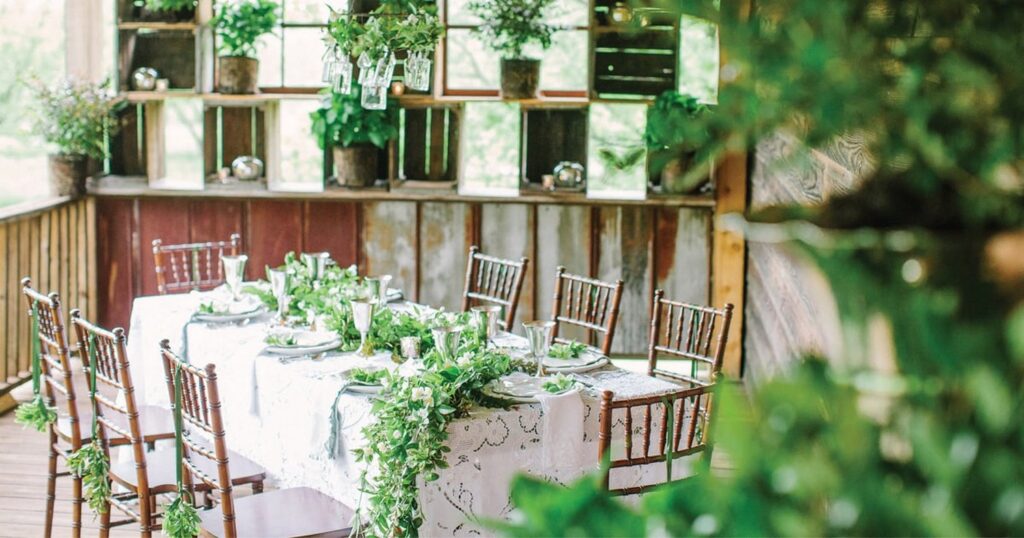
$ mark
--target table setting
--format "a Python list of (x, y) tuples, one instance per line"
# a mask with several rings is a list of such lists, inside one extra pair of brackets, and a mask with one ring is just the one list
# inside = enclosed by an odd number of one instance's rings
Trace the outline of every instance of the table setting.
[(667, 393), (678, 387), (670, 383), (619, 369), (595, 348), (580, 342), (551, 344), (552, 321), (525, 322), (525, 337), (499, 330), (500, 307), (476, 306), (468, 312), (452, 312), (404, 301), (401, 291), (390, 288), (390, 276), (360, 276), (354, 267), (338, 267), (326, 253), (289, 254), (280, 267), (266, 267), (266, 280), (243, 282), (245, 256), (225, 260), (226, 284), (211, 291), (135, 299), (128, 343), (140, 404), (169, 405), (157, 344), (164, 338), (193, 364), (216, 364), (229, 447), (265, 467), (276, 486), (310, 486), (355, 508), (363, 524), (376, 534), (397, 528), (426, 535), (490, 534), (477, 520), (510, 518), (512, 508), (507, 489), (514, 474), (525, 472), (564, 484), (596, 468), (597, 407), (600, 391), (609, 389), (627, 396)]

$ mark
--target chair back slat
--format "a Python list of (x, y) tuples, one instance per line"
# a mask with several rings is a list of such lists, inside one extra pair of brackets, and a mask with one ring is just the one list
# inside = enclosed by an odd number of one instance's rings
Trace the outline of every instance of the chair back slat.
[[(656, 397), (644, 397), (615, 400), (613, 391), (604, 391), (601, 398), (599, 423), (598, 452), (599, 461), (608, 463), (602, 478), (604, 486), (612, 493), (618, 495), (639, 493), (672, 480), (667, 474), (657, 482), (633, 486), (610, 488), (610, 476), (613, 469), (645, 466), (677, 459), (702, 452), (705, 464), (710, 463), (711, 447), (709, 432), (711, 399), (714, 385), (705, 385), (691, 388), (682, 389)], [(622, 424), (623, 452), (618, 456), (612, 452), (612, 443), (616, 424)], [(639, 429), (634, 429), (633, 413), (643, 413)], [(635, 436), (639, 436), (642, 453), (634, 456)], [(671, 414), (672, 436), (668, 443), (668, 428)], [(657, 445), (651, 446), (651, 438), (659, 439)], [(617, 414), (623, 415), (620, 421), (614, 420)], [(654, 424), (658, 430), (655, 437)]]
[(225, 255), (238, 255), (241, 245), (241, 236), (237, 233), (231, 235), (228, 241), (220, 241), (165, 245), (159, 238), (152, 242), (158, 293), (162, 294), (211, 289), (224, 283), (223, 269), (219, 261)]
[[(183, 462), (186, 483), (192, 484), (194, 477), (218, 491), (224, 527), (224, 536), (231, 537), (237, 536), (236, 522), (225, 430), (221, 412), (221, 403), (215, 365), (209, 363), (202, 369), (186, 363), (171, 350), (169, 341), (165, 340), (160, 344), (168, 390), (173, 403), (175, 388), (175, 369), (180, 368), (182, 400), (181, 412), (185, 429), (183, 433)], [(216, 464), (216, 477), (205, 473), (196, 462), (198, 458), (204, 458)], [(194, 427), (207, 435), (196, 435), (191, 432)], [(212, 438), (212, 451), (208, 442), (203, 437)]]
[(81, 424), (73, 379), (73, 370), (60, 298), (57, 293), (43, 294), (31, 287), (31, 280), (27, 277), (21, 280), (22, 290), (27, 302), (29, 318), (35, 310), (37, 317), (37, 333), (29, 337), (38, 339), (40, 355), (41, 383), (48, 405), (56, 408), (59, 415), (67, 417), (69, 440), (74, 451), (81, 447)]
[[(734, 306), (727, 303), (722, 310), (665, 299), (663, 290), (656, 290), (654, 294), (648, 352), (648, 375), (662, 377), (687, 384), (691, 386), (713, 383), (720, 374)], [(690, 360), (692, 365), (689, 376), (657, 367), (661, 355)]]
[(529, 261), (526, 257), (517, 261), (499, 258), (481, 253), (477, 246), (471, 246), (469, 253), (467, 270), (463, 295), (462, 310), (467, 311), (473, 306), (484, 304), (501, 306), (504, 310), (502, 319), (497, 322), (502, 329), (508, 331), (512, 331), (525, 276)]
[(600, 351), (607, 356), (610, 352), (618, 317), (623, 285), (621, 280), (610, 283), (564, 272), (566, 268), (559, 266), (556, 272), (556, 282), (552, 310), (552, 319), (555, 323), (552, 333), (554, 341), (560, 343), (568, 343), (569, 339), (558, 336), (563, 325), (570, 325), (583, 329), (590, 343), (596, 341), (597, 335), (601, 335)]

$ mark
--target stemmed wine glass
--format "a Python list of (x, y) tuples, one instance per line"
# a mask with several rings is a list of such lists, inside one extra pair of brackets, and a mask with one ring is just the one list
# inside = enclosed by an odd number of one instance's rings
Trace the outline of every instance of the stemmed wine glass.
[(543, 361), (548, 354), (550, 347), (551, 334), (555, 324), (553, 321), (532, 321), (523, 323), (530, 346), (531, 354), (537, 361), (538, 368), (536, 376), (540, 377), (544, 375)]
[(369, 331), (371, 327), (375, 308), (375, 302), (372, 298), (364, 300), (353, 300), (350, 302), (352, 311), (353, 320), (355, 327), (360, 334), (360, 346), (356, 353), (365, 357), (371, 354), (367, 344), (367, 339)]
[(279, 322), (283, 324), (285, 320), (289, 301), (287, 296), (288, 288), (288, 274), (285, 270), (273, 269), (268, 267), (266, 270), (268, 279), (271, 287), (271, 291), (277, 302), (277, 318)]
[(225, 282), (231, 294), (234, 301), (239, 301), (241, 298), (241, 288), (244, 277), (245, 266), (248, 258), (247, 255), (242, 254), (240, 255), (226, 255), (221, 257), (223, 267), (225, 276)]

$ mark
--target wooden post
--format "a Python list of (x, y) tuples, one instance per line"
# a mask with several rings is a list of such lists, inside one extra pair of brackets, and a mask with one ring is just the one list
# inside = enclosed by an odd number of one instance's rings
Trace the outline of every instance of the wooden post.
[[(715, 216), (712, 240), (712, 304), (717, 308), (723, 308), (727, 302), (735, 306), (732, 318), (723, 363), (723, 374), (736, 381), (742, 375), (743, 333), (745, 302), (746, 242), (741, 232), (723, 230), (719, 217), (732, 213), (745, 213), (747, 206), (748, 177), (747, 156), (745, 152), (733, 150), (727, 153), (717, 167), (715, 177)], [(744, 20), (749, 16), (750, 0), (732, 0), (723, 2), (722, 10), (734, 10), (734, 17), (723, 17), (724, 20)], [(728, 50), (722, 48), (720, 52), (720, 73), (728, 68), (729, 57)], [(729, 82), (720, 76), (720, 87)], [(722, 26), (718, 32), (728, 32), (730, 28)]]

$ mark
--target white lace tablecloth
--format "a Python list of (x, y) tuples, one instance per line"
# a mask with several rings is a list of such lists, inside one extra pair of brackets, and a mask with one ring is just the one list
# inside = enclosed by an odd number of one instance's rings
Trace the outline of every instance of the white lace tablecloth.
[[(262, 352), (269, 318), (263, 317), (243, 325), (188, 323), (201, 298), (195, 294), (137, 298), (133, 306), (128, 345), (133, 379), (140, 404), (169, 406), (167, 386), (159, 351), (159, 341), (169, 339), (174, 350), (180, 350), (184, 333), (187, 328), (188, 356), (193, 364), (215, 363), (220, 387), (228, 447), (264, 466), (275, 484), (282, 487), (310, 486), (353, 507), (358, 506), (361, 468), (350, 452), (363, 444), (362, 428), (373, 420), (369, 396), (338, 392), (342, 382), (336, 374), (354, 367), (372, 365), (396, 367), (387, 356), (363, 358), (350, 354), (329, 355), (319, 362), (307, 359), (283, 362)], [(506, 410), (481, 408), (450, 424), (449, 468), (441, 472), (439, 480), (421, 486), (420, 493), (425, 521), (419, 532), (425, 536), (478, 535), (482, 532), (470, 522), (475, 517), (502, 518), (511, 511), (508, 488), (512, 476), (522, 471), (563, 484), (597, 468), (598, 395), (601, 390), (613, 390), (617, 398), (660, 394), (679, 388), (671, 383), (608, 366), (580, 376), (593, 388), (582, 392), (583, 418), (581, 453), (565, 458), (571, 465), (552, 463), (550, 453), (545, 457), (544, 443), (558, 432), (547, 432), (540, 404), (521, 404)], [(337, 396), (341, 425), (341, 453), (334, 459), (327, 456), (331, 408)], [(613, 485), (634, 484), (647, 478), (611, 475)], [(683, 465), (673, 466), (673, 476), (686, 472)]]

